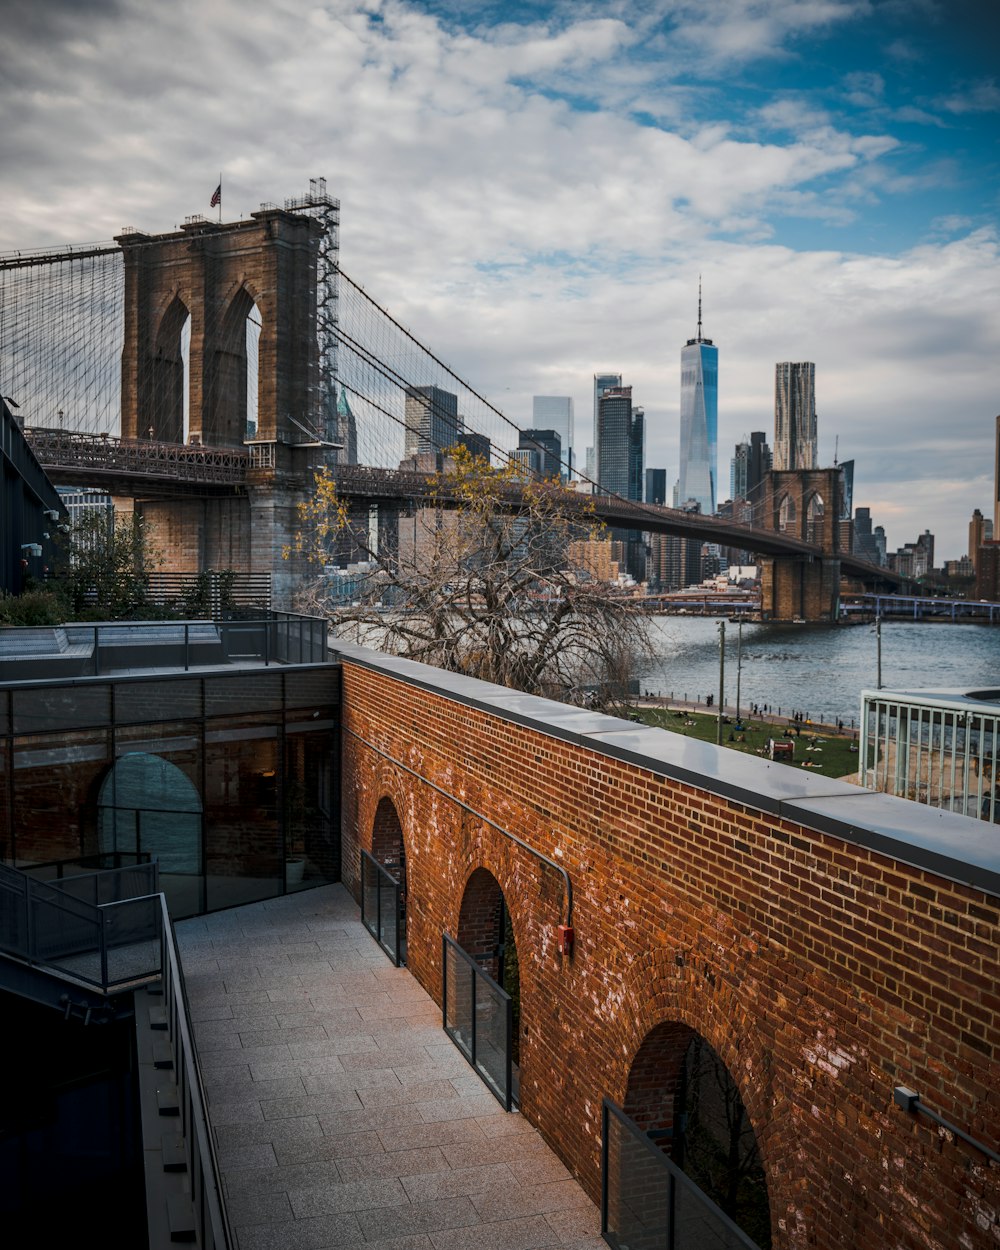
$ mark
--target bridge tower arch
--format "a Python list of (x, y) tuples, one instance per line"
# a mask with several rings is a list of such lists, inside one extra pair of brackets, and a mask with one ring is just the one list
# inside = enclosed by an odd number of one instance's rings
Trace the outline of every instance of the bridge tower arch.
[[(325, 227), (309, 214), (265, 207), (240, 222), (215, 223), (200, 219), (164, 235), (127, 232), (117, 238), (124, 260), (124, 329), (121, 382), (121, 433), (124, 440), (182, 443), (187, 405), (187, 443), (211, 448), (254, 447), (246, 489), (228, 496), (164, 497), (163, 491), (116, 502), (116, 508), (141, 512), (164, 559), (163, 572), (189, 574), (220, 568), (270, 577), (272, 602), (288, 607), (301, 569), (282, 558), (296, 523), (296, 507), (310, 487), (324, 418), (317, 324), (318, 260)], [(247, 350), (248, 320), (258, 321), (256, 401), (248, 405)], [(180, 334), (189, 325), (188, 382), (186, 397)], [(252, 440), (248, 439), (247, 418), (252, 411), (257, 421)]]
[(148, 438), (149, 412), (158, 390), (159, 376), (156, 366), (157, 332), (166, 312), (179, 300), (191, 315), (189, 420), (191, 434), (208, 446), (242, 445), (245, 437), (238, 423), (227, 416), (236, 407), (226, 385), (229, 380), (240, 388), (238, 358), (242, 358), (245, 379), (244, 325), (250, 302), (259, 305), (264, 326), (259, 353), (260, 405), (257, 430), (259, 439), (302, 441), (298, 423), (314, 429), (319, 395), (319, 347), (317, 337), (317, 260), (322, 228), (312, 217), (284, 210), (264, 209), (234, 223), (191, 222), (176, 232), (158, 235), (130, 232), (117, 237), (125, 263), (124, 339), (122, 356), (121, 437)]
[(762, 614), (765, 619), (789, 621), (799, 619), (810, 621), (836, 620), (839, 609), (840, 556), (847, 553), (842, 546), (841, 516), (843, 495), (842, 472), (838, 467), (823, 469), (771, 471), (765, 477), (762, 516), (764, 527), (816, 544), (822, 548), (822, 556), (793, 556), (771, 557), (762, 560)]

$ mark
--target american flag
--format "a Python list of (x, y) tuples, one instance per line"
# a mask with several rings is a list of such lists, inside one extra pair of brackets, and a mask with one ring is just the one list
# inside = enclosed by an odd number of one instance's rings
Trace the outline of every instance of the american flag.
[(218, 207), (221, 203), (222, 191), (221, 181), (212, 195), (210, 202), (210, 207)]

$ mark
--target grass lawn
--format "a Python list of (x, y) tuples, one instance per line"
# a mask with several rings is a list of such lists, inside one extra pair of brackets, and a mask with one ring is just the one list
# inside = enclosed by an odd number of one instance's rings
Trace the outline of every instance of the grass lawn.
[[(824, 734), (804, 726), (802, 734), (794, 737), (795, 757), (789, 767), (800, 768), (807, 762), (810, 766), (807, 771), (820, 775), (839, 778), (858, 773), (858, 754), (851, 747), (855, 740), (851, 735)], [(633, 714), (635, 718), (646, 724), (712, 743), (716, 742), (718, 717), (710, 714), (645, 707), (638, 707)], [(744, 729), (737, 731), (733, 723), (724, 723), (722, 745), (731, 749), (762, 756), (766, 755), (768, 742), (771, 737), (784, 742), (784, 725), (777, 726), (757, 719), (745, 717), (742, 722)]]

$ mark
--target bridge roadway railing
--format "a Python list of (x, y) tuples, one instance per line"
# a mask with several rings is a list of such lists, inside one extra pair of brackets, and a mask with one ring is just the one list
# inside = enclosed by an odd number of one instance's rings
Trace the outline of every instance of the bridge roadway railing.
[[(120, 438), (46, 428), (25, 429), (27, 439), (42, 467), (72, 469), (77, 473), (88, 468), (107, 476), (196, 485), (242, 485), (249, 470), (275, 467), (275, 443), (252, 444), (249, 450)], [(787, 534), (743, 526), (736, 522), (623, 499), (617, 496), (570, 494), (565, 499), (584, 514), (620, 527), (675, 534), (769, 555), (820, 558), (825, 554), (819, 546)], [(338, 465), (333, 468), (334, 479), (341, 494), (372, 500), (421, 499), (433, 494), (442, 501), (449, 498), (435, 474), (357, 465)], [(846, 573), (895, 581), (894, 575), (844, 553), (837, 553)], [(517, 505), (522, 490), (511, 482), (504, 491), (513, 507)]]
[[(822, 557), (821, 547), (790, 535), (748, 527), (735, 522), (622, 499), (618, 496), (570, 494), (561, 497), (561, 505), (579, 510), (581, 519), (593, 518), (619, 527), (671, 533), (768, 554)], [(333, 469), (334, 480), (342, 495), (374, 499), (416, 499), (433, 495), (442, 502), (448, 502), (447, 484), (435, 475), (406, 470), (395, 470), (353, 465), (340, 465)], [(524, 491), (517, 483), (507, 483), (502, 492), (515, 507)]]
[(24, 435), (41, 465), (46, 468), (92, 469), (105, 474), (226, 485), (238, 485), (245, 481), (250, 458), (245, 448), (212, 447), (147, 440), (130, 440), (108, 435), (99, 435), (48, 428), (27, 428)]

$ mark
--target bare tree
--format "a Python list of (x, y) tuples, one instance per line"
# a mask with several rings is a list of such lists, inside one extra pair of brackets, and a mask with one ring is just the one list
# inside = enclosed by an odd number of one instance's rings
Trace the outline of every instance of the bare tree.
[[(288, 554), (307, 557), (320, 571), (299, 605), (328, 614), (338, 633), (437, 666), (532, 693), (616, 709), (626, 702), (635, 661), (650, 654), (647, 620), (638, 603), (609, 580), (609, 545), (604, 528), (574, 492), (555, 481), (522, 480), (513, 468), (497, 469), (460, 447), (452, 450), (447, 470), (432, 478), (430, 494), (412, 516), (401, 519), (398, 543), (391, 552), (373, 547), (364, 526), (354, 524), (329, 470), (317, 471), (313, 498), (300, 507), (299, 532)], [(349, 603), (335, 603), (325, 566), (346, 537), (363, 554), (367, 570), (354, 581)]]

